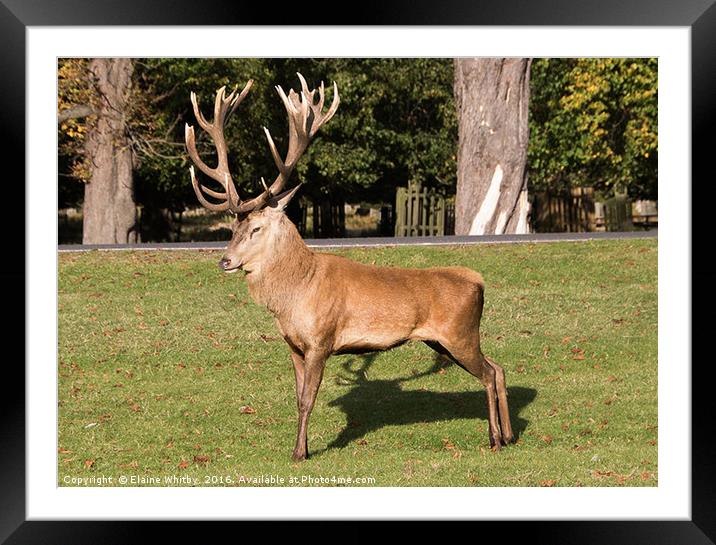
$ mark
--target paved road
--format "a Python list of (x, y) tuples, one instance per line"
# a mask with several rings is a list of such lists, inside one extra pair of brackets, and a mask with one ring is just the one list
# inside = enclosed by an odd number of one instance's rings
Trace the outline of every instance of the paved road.
[[(538, 243), (564, 241), (584, 241), (591, 240), (657, 238), (658, 230), (648, 231), (620, 232), (564, 233), (546, 233), (519, 235), (452, 236), (432, 237), (404, 237), (398, 238), (384, 237), (328, 239), (304, 239), (311, 248), (378, 247), (390, 246), (421, 245), (435, 246), (446, 245), (484, 244), (509, 243)], [(226, 246), (226, 241), (214, 242), (149, 243), (125, 245), (83, 245), (79, 244), (58, 246), (58, 252), (71, 252), (99, 250), (220, 250)]]

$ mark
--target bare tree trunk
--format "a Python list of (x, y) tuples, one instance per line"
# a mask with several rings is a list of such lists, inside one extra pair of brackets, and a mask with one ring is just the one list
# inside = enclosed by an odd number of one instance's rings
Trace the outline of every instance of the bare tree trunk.
[(526, 167), (528, 136), (529, 78), (531, 59), (461, 59), (456, 59), (454, 89), (458, 113), (459, 137), (455, 232), (459, 235), (473, 235), (529, 232)]
[(126, 129), (126, 112), (133, 67), (132, 59), (101, 58), (91, 60), (90, 71), (98, 92), (100, 105), (97, 122), (88, 135), (86, 150), (91, 163), (92, 175), (85, 187), (83, 211), (83, 243), (132, 243), (138, 241), (137, 222), (137, 213), (133, 195), (132, 154)]

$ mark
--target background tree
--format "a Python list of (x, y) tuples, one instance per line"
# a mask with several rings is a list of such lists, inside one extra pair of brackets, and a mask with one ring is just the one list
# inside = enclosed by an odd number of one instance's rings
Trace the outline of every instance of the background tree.
[(531, 185), (539, 189), (560, 189), (576, 186), (589, 185), (608, 196), (617, 184), (626, 189), (633, 198), (657, 199), (658, 125), (658, 59), (601, 58), (577, 59), (538, 59), (532, 66), (532, 96), (530, 112), (529, 176)]
[[(298, 179), (308, 182), (306, 191), (323, 194), (339, 190), (351, 201), (392, 202), (395, 196), (395, 189), (411, 181), (446, 190), (455, 185), (456, 118), (451, 86), (452, 62), (448, 59), (306, 59), (298, 63), (303, 74), (321, 74), (321, 78), (338, 82), (342, 99), (339, 113), (327, 129), (320, 146), (311, 146), (298, 168)], [(281, 59), (275, 69), (289, 85), (295, 81), (296, 62)]]
[(526, 191), (526, 165), (529, 130), (528, 124), (530, 59), (474, 59), (460, 58), (455, 61), (455, 93), (459, 127), (455, 232), (459, 235), (472, 235), (514, 233), (524, 233), (528, 231), (527, 217), (528, 207)]
[[(103, 58), (91, 60), (75, 59), (60, 61), (58, 68), (59, 89), (58, 106), (58, 122), (61, 135), (59, 160), (84, 182), (83, 209), (83, 243), (129, 243), (138, 241), (137, 218), (133, 190), (133, 161), (127, 128), (133, 67), (132, 59)], [(64, 203), (77, 201), (76, 190), (59, 200)]]
[(83, 204), (83, 243), (130, 243), (138, 241), (137, 218), (134, 196), (132, 152), (127, 133), (127, 113), (133, 69), (132, 59), (119, 58), (100, 58), (89, 61), (89, 76), (96, 93), (95, 121), (88, 132), (85, 144), (86, 153), (90, 171), (90, 180), (85, 185)]

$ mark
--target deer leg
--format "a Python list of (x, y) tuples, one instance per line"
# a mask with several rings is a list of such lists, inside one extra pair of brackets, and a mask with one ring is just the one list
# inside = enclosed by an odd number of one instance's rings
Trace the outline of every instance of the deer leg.
[(291, 356), (295, 374), (297, 407), (300, 411), (300, 401), (303, 389), (304, 379), (304, 374), (305, 364), (304, 359), (302, 355), (296, 352), (292, 351)]
[(304, 355), (304, 363), (303, 386), (301, 394), (299, 398), (299, 415), (298, 430), (295, 448), (293, 452), (293, 457), (294, 461), (304, 460), (308, 454), (307, 433), (308, 419), (313, 408), (322, 378), (327, 357), (324, 353), (319, 354), (309, 352)]
[(512, 431), (507, 398), (507, 393), (504, 369), (488, 357), (485, 357), (486, 362), (495, 370), (496, 389), (498, 401), (498, 412), (499, 420), (502, 436), (502, 441), (504, 445), (512, 442), (514, 437)]
[(490, 446), (495, 450), (499, 450), (503, 442), (503, 438), (500, 429), (498, 410), (498, 392), (496, 374), (496, 370), (488, 363), (478, 347), (471, 346), (458, 348), (442, 342), (441, 343), (448, 352), (451, 359), (474, 376), (478, 378), (485, 388), (488, 408), (488, 419)]

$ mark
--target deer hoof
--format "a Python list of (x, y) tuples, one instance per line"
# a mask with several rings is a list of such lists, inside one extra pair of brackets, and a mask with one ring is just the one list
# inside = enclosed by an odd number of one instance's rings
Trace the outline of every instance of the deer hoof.
[(500, 437), (494, 438), (496, 437), (490, 437), (490, 447), (493, 452), (498, 452), (501, 448), (502, 442), (502, 438)]
[(292, 460), (295, 462), (299, 462), (304, 461), (307, 457), (305, 453), (294, 451), (292, 455)]

